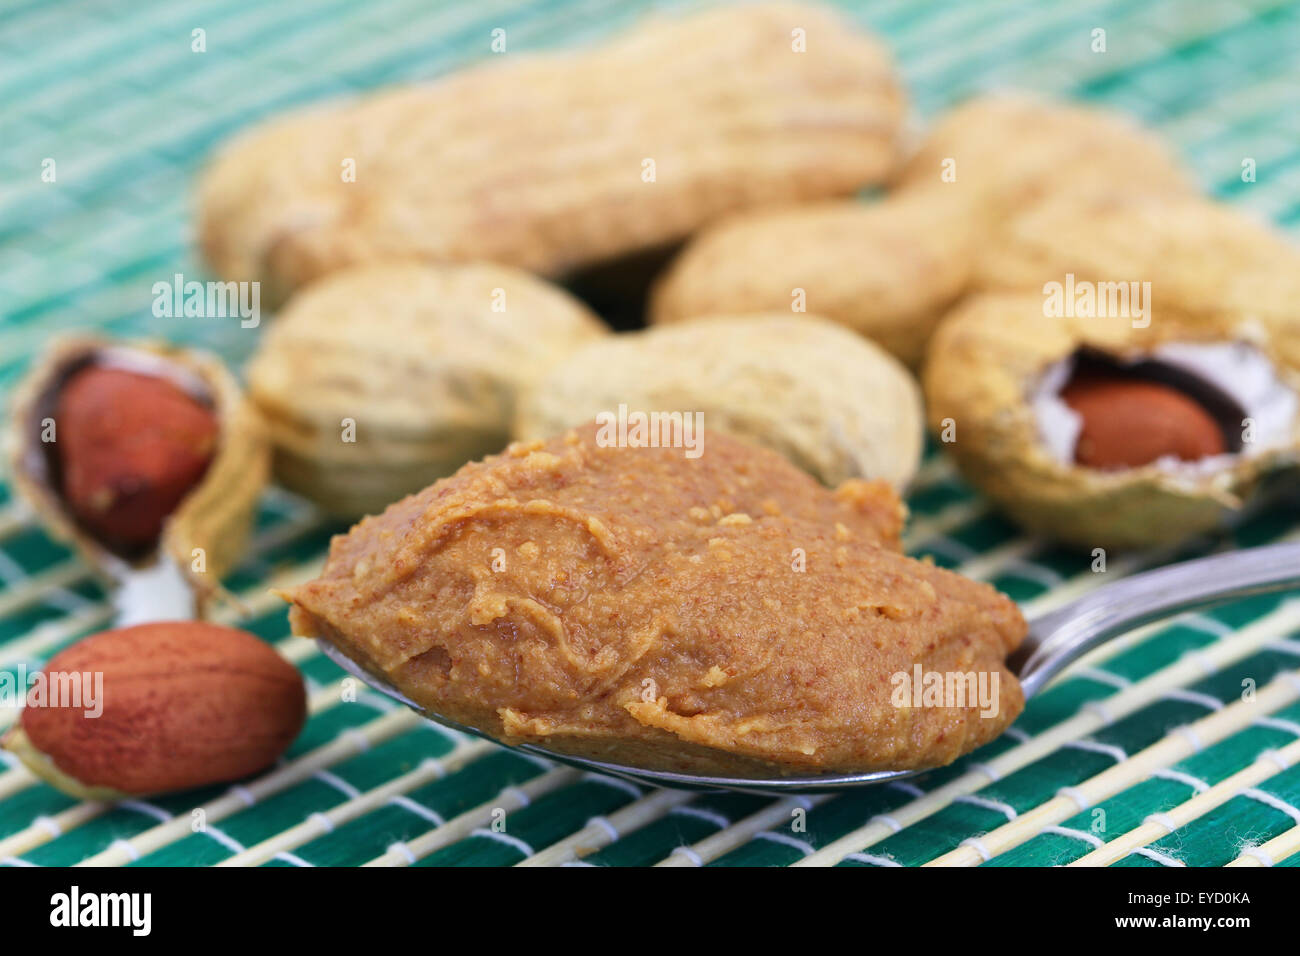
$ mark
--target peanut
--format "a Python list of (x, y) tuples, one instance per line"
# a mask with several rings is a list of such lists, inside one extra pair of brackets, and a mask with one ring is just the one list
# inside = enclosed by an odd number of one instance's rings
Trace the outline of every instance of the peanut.
[[(530, 56), (507, 55), (433, 83), (378, 93), (369, 98), (277, 120), (232, 144), (208, 171), (200, 196), (200, 239), (208, 259), (225, 278), (266, 281), (265, 297), (278, 299), (310, 279), (350, 263), (399, 258), (445, 261), (490, 260), (551, 275), (676, 241), (725, 213), (762, 205), (849, 194), (893, 171), (904, 105), (899, 80), (883, 47), (821, 6), (764, 3), (716, 9), (680, 19), (658, 18), (594, 51)], [(802, 30), (806, 52), (792, 38)]]
[(13, 396), (9, 456), (14, 488), (54, 536), (70, 542), (89, 565), (111, 582), (120, 583), (138, 571), (160, 570), (170, 578), (177, 574), (191, 587), (197, 612), (205, 612), (222, 576), (240, 560), (269, 469), (270, 451), (263, 423), (220, 358), (206, 352), (147, 341), (123, 342), (88, 336), (69, 336), (55, 340), (24, 377)]
[(917, 469), (923, 445), (923, 421), (919, 390), (913, 377), (890, 354), (820, 316), (767, 315), (720, 316), (601, 339), (573, 352), (524, 393), (516, 421), (515, 437), (535, 440), (557, 434), (624, 405), (632, 412), (700, 413), (707, 428), (725, 431), (775, 450), (825, 483), (834, 486), (849, 478), (878, 478), (902, 489)]
[(352, 518), (373, 512), (507, 443), (518, 394), (574, 348), (608, 334), (603, 324), (577, 300), (539, 278), (505, 266), (395, 263), (352, 268), (322, 279), (296, 294), (268, 331), (248, 367), (249, 393), (269, 422), (276, 474), (283, 483), (331, 512)]
[[(75, 797), (103, 799), (160, 794), (239, 779), (269, 766), (285, 751), (301, 729), (306, 715), (306, 695), (300, 673), (263, 641), (246, 632), (195, 620), (147, 624), (99, 633), (54, 656), (44, 670), (47, 675), (82, 675), (84, 696), (74, 705), (66, 701), (27, 702), (18, 725), (3, 741), (33, 772)], [(83, 685), (92, 675), (103, 675), (98, 702), (103, 712), (93, 715)]]
[(879, 202), (831, 201), (729, 218), (697, 236), (654, 287), (650, 321), (665, 324), (707, 315), (804, 311), (822, 315), (867, 336), (912, 368), (920, 366), (930, 334), (944, 311), (966, 290), (975, 256), (975, 235), (970, 218), (952, 215), (949, 198), (936, 190), (896, 193)]
[(165, 519), (205, 472), (211, 460), (219, 430), (213, 410), (162, 377), (94, 365), (75, 374), (60, 392), (55, 414), (63, 492), (73, 513), (91, 532), (115, 550), (131, 552), (149, 549), (158, 541)]
[(1130, 381), (1108, 377), (1082, 377), (1070, 382), (1062, 392), (1062, 399), (1082, 417), (1082, 428), (1075, 451), (1075, 459), (1080, 465), (1105, 470), (1140, 467), (1170, 455), (1186, 462), (1226, 452), (1224, 437), (1213, 417), (1192, 399), (1172, 387), (1150, 382)]
[(731, 216), (707, 228), (690, 242), (656, 286), (650, 315), (653, 322), (671, 322), (703, 315), (806, 310), (840, 322), (877, 342), (911, 367), (920, 367), (930, 337), (942, 314), (967, 292), (976, 274), (981, 248), (998, 249), (997, 235), (1009, 218), (1035, 203), (1057, 195), (1102, 194), (1140, 190), (1176, 194), (1191, 191), (1191, 181), (1162, 143), (1117, 115), (1003, 93), (974, 99), (940, 118), (916, 154), (905, 164), (894, 191), (880, 201), (834, 200), (787, 209), (757, 211)]
[[(1174, 544), (1217, 528), (1257, 492), (1261, 477), (1294, 461), (1300, 442), (1300, 407), (1295, 394), (1297, 368), (1286, 357), (1287, 341), (1241, 313), (1195, 315), (1180, 311), (1157, 311), (1147, 328), (1122, 315), (1045, 317), (1042, 291), (971, 295), (940, 323), (930, 347), (923, 383), (929, 424), (971, 483), (1028, 530), (1086, 550), (1147, 548)], [(1244, 389), (1245, 401), (1223, 392), (1219, 379), (1186, 373), (1189, 388), (1176, 383), (1178, 366), (1164, 365), (1165, 378), (1148, 377), (1136, 369), (1159, 366), (1179, 349), (1223, 348), (1252, 357), (1241, 367), (1257, 378)], [(1072, 447), (1064, 447), (1054, 409), (1079, 415), (1083, 429)], [(1237, 441), (1235, 430), (1253, 418), (1274, 423), (1251, 443)], [(1251, 327), (1259, 337), (1251, 343), (1238, 337)]]

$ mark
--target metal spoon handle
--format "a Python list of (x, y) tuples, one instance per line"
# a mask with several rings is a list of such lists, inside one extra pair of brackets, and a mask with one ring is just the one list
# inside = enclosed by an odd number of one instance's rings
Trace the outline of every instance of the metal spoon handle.
[(1028, 697), (1041, 690), (1051, 679), (1086, 652), (1119, 635), (1174, 614), (1203, 608), (1235, 599), (1300, 586), (1300, 542), (1289, 542), (1213, 555), (1130, 576), (1097, 589), (1067, 605), (1031, 621), (1027, 638), (1009, 661)]

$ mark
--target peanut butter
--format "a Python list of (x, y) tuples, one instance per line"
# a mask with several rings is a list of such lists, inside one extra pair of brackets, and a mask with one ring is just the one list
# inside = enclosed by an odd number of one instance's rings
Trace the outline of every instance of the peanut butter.
[[(899, 553), (902, 508), (887, 484), (852, 480), (830, 492), (775, 453), (710, 430), (697, 459), (676, 448), (602, 447), (591, 425), (545, 442), (519, 443), (387, 508), (334, 540), (322, 577), (286, 592), (295, 634), (324, 638), (429, 711), (480, 729), (507, 744), (531, 742), (559, 752), (654, 769), (743, 775), (920, 768), (941, 765), (999, 735), (1024, 706), (1020, 687), (1002, 661), (1023, 637), (1026, 624), (1013, 603), (989, 587)], [(918, 706), (897, 700), (897, 674), (912, 675), (917, 664), (927, 673), (983, 672), (1002, 688), (996, 713), (982, 716), (977, 707)]]

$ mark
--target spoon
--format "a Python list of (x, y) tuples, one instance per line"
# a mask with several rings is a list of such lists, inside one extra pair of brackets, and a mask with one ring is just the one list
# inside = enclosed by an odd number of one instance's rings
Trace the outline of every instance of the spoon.
[[(1007, 662), (1017, 676), (1027, 699), (1035, 694), (1083, 654), (1111, 639), (1146, 624), (1174, 615), (1237, 599), (1300, 586), (1300, 542), (1289, 542), (1209, 556), (1133, 575), (1095, 589), (1076, 600), (1031, 621), (1026, 639)], [(642, 769), (553, 752), (533, 744), (519, 744), (514, 749), (568, 765), (657, 787), (733, 791), (766, 794), (834, 791), (901, 780), (933, 769), (750, 778), (726, 777)], [(326, 641), (318, 640), (321, 651), (361, 681), (445, 727), (494, 741), (491, 736), (421, 708), (394, 687), (363, 670)]]

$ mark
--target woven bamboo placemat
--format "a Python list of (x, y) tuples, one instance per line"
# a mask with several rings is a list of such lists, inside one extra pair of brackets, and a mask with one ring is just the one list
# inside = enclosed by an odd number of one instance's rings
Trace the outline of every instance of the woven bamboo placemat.
[[(1300, 748), (1300, 594), (1257, 598), (1141, 631), (1105, 648), (1031, 703), (1010, 734), (953, 766), (913, 782), (830, 797), (785, 798), (655, 791), (548, 765), (440, 730), (368, 691), (344, 701), (339, 670), (307, 643), (288, 638), (284, 610), (265, 585), (310, 575), (334, 530), (300, 500), (274, 490), (265, 495), (252, 554), (228, 583), (252, 612), (235, 622), (266, 638), (297, 663), (310, 683), (312, 713), (306, 730), (278, 769), (242, 786), (112, 807), (71, 801), (9, 762), (0, 765), (0, 860), (9, 865), (519, 865), (814, 865), (1296, 865), (1300, 860)], [(324, 97), (437, 75), (486, 54), (493, 27), (506, 27), (514, 51), (591, 41), (627, 25), (653, 5), (645, 0), (384, 0), (267, 4), (251, 1), (116, 4), (30, 0), (0, 7), (0, 383), (7, 392), (49, 335), (69, 329), (185, 339), (241, 363), (256, 336), (230, 320), (157, 321), (150, 313), (152, 283), (202, 273), (192, 238), (191, 188), (200, 163), (225, 137), (258, 118)], [(1300, 6), (1276, 0), (918, 3), (913, 0), (871, 0), (840, 5), (892, 43), (923, 116), (983, 88), (1016, 85), (1130, 110), (1171, 139), (1211, 192), (1294, 229), (1300, 216)], [(1198, 553), (1123, 559), (1096, 575), (1085, 558), (1025, 539), (970, 493), (933, 449), (910, 500), (909, 550), (997, 585), (1035, 612), (1152, 562)], [(0, 668), (29, 668), (110, 621), (105, 596), (69, 551), (51, 541), (9, 497), (0, 487)], [(1300, 534), (1300, 512), (1282, 507), (1247, 520), (1223, 546), (1252, 546)], [(44, 159), (57, 161), (57, 184), (40, 180)], [(206, 53), (191, 51), (193, 29), (206, 30)], [(1091, 50), (1093, 29), (1106, 29), (1106, 53)], [(1257, 162), (1257, 181), (1242, 182), (1243, 159)]]

